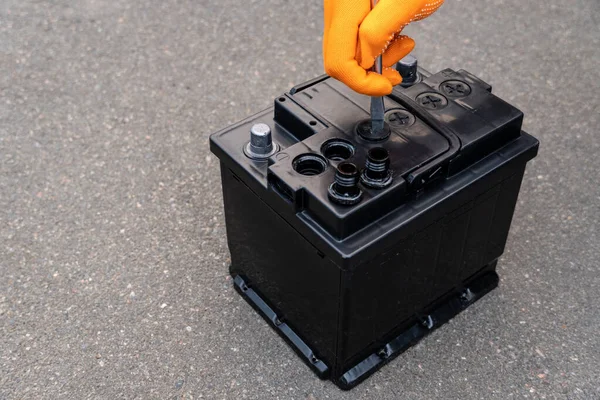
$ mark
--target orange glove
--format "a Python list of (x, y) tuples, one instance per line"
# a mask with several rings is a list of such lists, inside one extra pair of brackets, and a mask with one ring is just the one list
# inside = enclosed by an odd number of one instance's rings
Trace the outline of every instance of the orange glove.
[[(411, 22), (420, 20), (430, 15), (440, 7), (444, 0), (380, 0), (371, 11), (371, 0), (324, 0), (324, 24), (325, 28), (323, 46), (325, 70), (328, 75), (341, 81), (357, 92), (372, 96), (383, 96), (391, 93), (393, 86), (401, 83), (402, 78), (392, 66), (411, 52), (415, 44), (411, 38), (400, 34), (404, 27)], [(369, 71), (373, 67), (375, 58), (381, 54), (384, 69), (382, 75)]]

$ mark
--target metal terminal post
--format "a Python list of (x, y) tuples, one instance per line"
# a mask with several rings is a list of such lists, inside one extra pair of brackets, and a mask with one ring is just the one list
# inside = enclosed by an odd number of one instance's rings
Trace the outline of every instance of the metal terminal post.
[(271, 129), (267, 124), (259, 123), (252, 126), (250, 132), (250, 140), (244, 148), (244, 153), (250, 158), (259, 160), (268, 158), (278, 150), (277, 144), (274, 144), (272, 140)]
[(421, 81), (421, 77), (418, 71), (418, 63), (417, 58), (411, 55), (407, 55), (396, 64), (396, 68), (402, 78), (401, 87), (409, 87)]

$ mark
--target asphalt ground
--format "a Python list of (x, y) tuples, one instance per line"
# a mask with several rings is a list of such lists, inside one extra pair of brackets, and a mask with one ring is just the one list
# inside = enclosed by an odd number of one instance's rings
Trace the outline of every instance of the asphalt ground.
[(525, 129), (541, 140), (540, 156), (530, 163), (524, 180), (505, 255), (499, 262), (500, 287), (349, 393), (341, 391), (331, 383), (319, 380), (234, 291), (227, 273), (228, 260), (218, 160), (208, 150), (208, 134), (264, 108), (293, 85), (321, 74), (322, 3), (311, 1), (76, 0), (2, 0), (0, 12), (0, 399), (521, 399), (600, 399), (600, 235), (600, 140), (600, 4), (598, 0), (544, 1), (500, 0), (449, 0), (435, 16), (407, 29), (417, 42), (416, 55), (426, 69), (464, 68), (492, 83), (495, 93), (526, 112)]

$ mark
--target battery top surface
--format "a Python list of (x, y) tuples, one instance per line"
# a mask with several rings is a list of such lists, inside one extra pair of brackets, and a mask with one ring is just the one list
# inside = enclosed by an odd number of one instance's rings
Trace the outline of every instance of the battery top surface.
[[(391, 212), (403, 213), (406, 221), (416, 212), (423, 195), (435, 188), (440, 194), (448, 182), (488, 156), (507, 159), (538, 145), (536, 140), (521, 132), (523, 113), (492, 94), (490, 86), (467, 72), (448, 70), (432, 75), (424, 75), (422, 81), (408, 88), (397, 87), (391, 95), (385, 98), (385, 118), (390, 137), (380, 141), (366, 140), (360, 133), (360, 125), (369, 120), (370, 98), (354, 92), (341, 83), (325, 76), (296, 87), (276, 99), (273, 107), (211, 136), (211, 148), (225, 166), (229, 168), (253, 191), (294, 226), (299, 222), (307, 224), (321, 235), (350, 246), (356, 233), (367, 228), (383, 234), (387, 217)], [(392, 182), (384, 188), (373, 188), (359, 183), (362, 196), (358, 203), (350, 205), (338, 204), (328, 195), (339, 163), (348, 161), (364, 171), (368, 151), (380, 146), (388, 152)], [(258, 123), (269, 124), (277, 151), (267, 159), (259, 160), (247, 157), (244, 152), (252, 126)], [(509, 144), (524, 136), (528, 144), (511, 148)]]

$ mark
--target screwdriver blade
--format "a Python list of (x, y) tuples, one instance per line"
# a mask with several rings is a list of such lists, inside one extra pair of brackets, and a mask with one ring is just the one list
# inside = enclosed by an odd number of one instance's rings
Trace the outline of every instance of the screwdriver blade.
[[(384, 105), (384, 101), (383, 97), (371, 97), (371, 129), (373, 135), (377, 135), (381, 133), (384, 129), (384, 116), (385, 110)], [(374, 68), (374, 72), (381, 74), (382, 72), (382, 57), (380, 56), (376, 58)]]
[(384, 128), (384, 113), (385, 111), (384, 106), (383, 97), (371, 97), (371, 129), (373, 134), (376, 135), (380, 134)]

